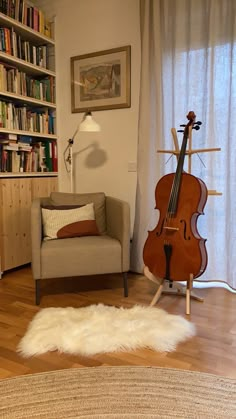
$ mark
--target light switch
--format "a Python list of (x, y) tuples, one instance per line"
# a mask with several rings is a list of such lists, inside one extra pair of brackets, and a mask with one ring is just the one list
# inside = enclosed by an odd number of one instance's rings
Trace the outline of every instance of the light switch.
[(128, 172), (136, 172), (137, 170), (137, 163), (135, 162), (128, 162)]

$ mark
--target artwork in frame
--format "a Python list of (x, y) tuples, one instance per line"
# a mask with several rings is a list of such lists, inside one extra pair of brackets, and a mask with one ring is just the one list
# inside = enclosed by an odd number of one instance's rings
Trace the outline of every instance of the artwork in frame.
[(131, 46), (122, 47), (71, 57), (71, 99), (72, 113), (99, 110), (105, 110), (121, 108), (127, 108), (131, 106)]

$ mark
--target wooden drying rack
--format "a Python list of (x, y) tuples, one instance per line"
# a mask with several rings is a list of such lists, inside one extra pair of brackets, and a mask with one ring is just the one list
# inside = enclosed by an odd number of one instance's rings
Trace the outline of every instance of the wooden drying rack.
[[(154, 306), (159, 299), (162, 293), (175, 295), (186, 296), (186, 314), (190, 314), (190, 299), (192, 298), (198, 301), (204, 302), (204, 300), (192, 291), (193, 276), (192, 272), (189, 279), (186, 286), (183, 285), (174, 281), (171, 287), (169, 282), (164, 279), (156, 278), (149, 270), (146, 265), (144, 268), (144, 275), (150, 280), (158, 285), (158, 289), (151, 302), (150, 305)], [(192, 155), (204, 152), (212, 152), (221, 151), (221, 148), (192, 149), (192, 125), (189, 129), (188, 149), (186, 151), (186, 155), (188, 158), (188, 173), (192, 174), (191, 173), (192, 165)], [(176, 129), (172, 127), (171, 132), (173, 138), (174, 146), (174, 150), (157, 150), (158, 153), (165, 153), (175, 155), (178, 161), (178, 159), (180, 152)], [(222, 193), (215, 190), (211, 190), (207, 189), (208, 195), (217, 195), (221, 197)]]

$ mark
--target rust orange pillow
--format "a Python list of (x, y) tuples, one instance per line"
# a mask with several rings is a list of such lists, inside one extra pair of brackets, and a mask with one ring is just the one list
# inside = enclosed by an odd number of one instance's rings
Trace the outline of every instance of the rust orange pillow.
[(42, 207), (42, 214), (43, 226), (44, 240), (49, 240), (56, 239), (77, 237), (84, 236), (98, 235), (100, 234), (98, 230), (95, 218), (94, 208), (94, 204), (92, 203), (86, 205), (73, 208), (66, 209), (64, 205), (60, 210), (60, 207)]

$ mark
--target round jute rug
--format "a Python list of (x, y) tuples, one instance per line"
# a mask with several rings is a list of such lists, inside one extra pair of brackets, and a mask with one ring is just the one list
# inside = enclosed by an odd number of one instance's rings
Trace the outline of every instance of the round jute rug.
[(172, 418), (236, 418), (236, 380), (199, 372), (193, 372), (167, 368), (124, 366), (122, 367), (99, 367), (71, 369), (35, 374), (0, 380), (0, 418), (31, 418), (63, 419), (74, 418)]

